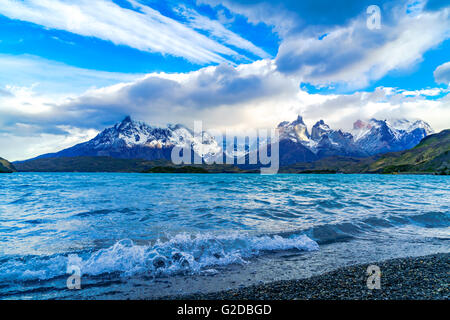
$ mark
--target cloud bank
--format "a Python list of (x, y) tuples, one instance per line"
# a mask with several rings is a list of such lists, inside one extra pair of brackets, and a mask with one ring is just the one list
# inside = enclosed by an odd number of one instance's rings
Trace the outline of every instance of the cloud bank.
[[(394, 25), (383, 24), (380, 30), (369, 30), (366, 25), (366, 16), (360, 17), (352, 21), (347, 25), (332, 29), (321, 38), (299, 35), (288, 37), (280, 46), (276, 62), (279, 71), (288, 74), (296, 74), (302, 81), (317, 85), (340, 85), (348, 89), (360, 89), (381, 78), (391, 71), (396, 70), (406, 70), (421, 61), (425, 52), (441, 43), (450, 37), (450, 24), (449, 9), (431, 13), (425, 12), (418, 14), (407, 14), (399, 9)], [(428, 30), (425, 34), (422, 30)]]
[[(203, 68), (197, 71), (186, 73), (153, 73), (132, 82), (126, 82), (98, 89), (90, 90), (79, 96), (56, 103), (38, 96), (38, 101), (30, 104), (46, 106), (42, 110), (28, 109), (0, 109), (0, 117), (3, 122), (0, 132), (0, 139), (4, 145), (13, 131), (17, 139), (22, 136), (42, 136), (42, 139), (54, 141), (54, 148), (50, 150), (47, 144), (42, 147), (49, 151), (56, 151), (70, 142), (75, 142), (72, 137), (78, 137), (80, 142), (107, 126), (121, 120), (126, 114), (154, 125), (164, 125), (168, 123), (182, 123), (192, 128), (194, 120), (203, 120), (205, 129), (233, 130), (238, 134), (249, 128), (272, 128), (282, 121), (294, 119), (297, 114), (303, 114), (309, 127), (321, 118), (334, 127), (348, 129), (356, 119), (381, 118), (398, 118), (421, 119), (428, 121), (437, 131), (446, 128), (450, 113), (449, 95), (441, 89), (431, 89), (416, 91), (406, 91), (401, 89), (380, 87), (373, 91), (360, 91), (350, 94), (335, 94), (329, 95), (311, 94), (299, 88), (297, 79), (278, 71), (274, 61), (268, 59), (235, 67), (226, 64)], [(25, 154), (32, 156), (42, 153), (36, 151), (36, 138), (27, 141), (21, 138), (21, 150), (9, 149), (10, 154), (5, 154), (14, 160)], [(27, 152), (27, 146), (33, 147)]]

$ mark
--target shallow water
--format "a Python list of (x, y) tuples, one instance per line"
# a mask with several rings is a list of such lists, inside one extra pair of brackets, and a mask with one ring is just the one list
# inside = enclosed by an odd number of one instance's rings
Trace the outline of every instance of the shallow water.
[[(330, 270), (348, 264), (375, 261), (388, 258), (450, 251), (450, 179), (444, 176), (388, 175), (285, 175), (263, 176), (255, 174), (205, 174), (43, 173), (17, 173), (0, 176), (0, 298), (39, 298), (126, 298), (153, 297), (198, 291), (210, 291), (274, 280), (304, 277)], [(81, 270), (82, 290), (67, 290), (67, 269), (74, 266)]]

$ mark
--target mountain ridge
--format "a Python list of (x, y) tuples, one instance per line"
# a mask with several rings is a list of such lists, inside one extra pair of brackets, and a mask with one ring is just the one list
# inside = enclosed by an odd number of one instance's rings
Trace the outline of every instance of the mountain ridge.
[[(301, 162), (280, 168), (280, 173), (393, 173), (438, 174), (450, 175), (450, 128), (441, 132), (426, 137), (416, 146), (408, 150), (393, 152), (362, 158), (338, 156), (328, 157), (311, 162)], [(182, 165), (175, 166), (168, 160), (159, 160), (149, 161), (141, 159), (120, 159), (105, 157), (70, 157), (68, 158), (42, 158), (16, 164), (18, 171), (49, 172), (179, 172), (195, 172), (198, 168), (202, 168), (211, 173), (253, 173), (258, 171), (240, 166), (228, 165), (192, 165), (196, 170), (184, 170)]]
[(410, 149), (406, 150), (376, 155), (364, 158), (346, 157), (337, 156), (321, 159), (314, 162), (302, 162), (280, 168), (280, 172), (287, 173), (424, 173), (450, 175), (450, 129), (446, 129), (438, 133), (430, 135), (422, 139), (418, 145)]
[[(325, 123), (322, 119), (316, 122), (309, 133), (308, 129), (301, 116), (298, 116), (297, 119), (291, 122), (285, 121), (281, 122), (277, 127), (280, 131), (280, 153), (282, 149), (281, 144), (285, 141), (290, 141), (302, 145), (311, 151), (315, 155), (304, 161), (314, 161), (325, 158), (335, 156), (358, 157), (365, 157), (392, 151), (399, 151), (411, 148), (418, 144), (422, 139), (433, 132), (432, 128), (425, 122), (421, 120), (411, 121), (404, 119), (390, 121), (386, 120), (378, 120), (373, 118), (366, 122), (361, 120), (355, 121), (351, 132), (346, 132), (341, 129), (333, 129)], [(287, 165), (295, 163), (298, 158), (291, 154), (292, 161), (281, 163)], [(300, 157), (305, 153), (301, 152)], [(286, 152), (286, 148), (282, 151)]]
[(202, 141), (195, 137), (193, 131), (181, 124), (169, 125), (165, 128), (150, 126), (144, 122), (132, 120), (130, 116), (127, 116), (119, 123), (100, 132), (97, 136), (90, 140), (62, 150), (58, 152), (45, 154), (24, 161), (34, 160), (44, 158), (74, 157), (79, 156), (103, 156), (115, 158), (130, 159), (143, 159), (147, 160), (170, 159), (172, 150), (174, 146), (183, 146), (188, 145), (193, 147), (193, 152), (202, 155), (205, 159), (218, 153), (220, 148), (215, 140), (208, 133), (203, 132)]
[[(334, 130), (322, 120), (317, 121), (310, 131), (304, 122), (302, 116), (298, 115), (294, 122), (284, 121), (277, 126), (279, 134), (280, 165), (284, 166), (300, 162), (310, 162), (325, 158), (334, 156), (357, 157), (361, 158), (387, 152), (404, 150), (415, 146), (425, 137), (433, 132), (428, 124), (420, 120), (414, 122), (404, 119), (391, 121), (371, 119), (367, 122), (357, 119), (351, 132), (346, 132), (340, 129)], [(192, 130), (180, 124), (157, 127), (149, 125), (144, 122), (132, 120), (128, 115), (120, 122), (100, 132), (95, 138), (54, 153), (44, 154), (26, 161), (48, 158), (95, 156), (100, 156), (123, 159), (142, 159), (150, 161), (162, 159), (170, 160), (172, 150), (175, 146), (192, 148), (191, 159), (196, 155), (202, 157), (205, 162), (222, 154), (224, 145), (207, 132), (203, 131), (201, 137), (197, 137)], [(248, 149), (247, 154), (236, 156), (248, 159), (248, 153), (257, 151)]]

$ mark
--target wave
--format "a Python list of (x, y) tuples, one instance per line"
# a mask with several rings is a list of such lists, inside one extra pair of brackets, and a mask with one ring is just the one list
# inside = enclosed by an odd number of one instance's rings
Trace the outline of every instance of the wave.
[(239, 234), (223, 235), (203, 234), (191, 235), (183, 233), (179, 234), (167, 241), (159, 240), (152, 244), (144, 245), (137, 244), (128, 239), (120, 240), (110, 247), (98, 250), (89, 254), (75, 253), (67, 256), (59, 255), (48, 257), (33, 257), (7, 260), (0, 265), (0, 281), (15, 280), (23, 281), (44, 280), (66, 275), (67, 267), (78, 267), (83, 275), (99, 276), (97, 275), (117, 273), (124, 276), (143, 274), (154, 276), (169, 275), (181, 273), (189, 274), (205, 272), (211, 272), (212, 267), (234, 264), (247, 264), (248, 259), (269, 251), (281, 251), (288, 250), (311, 251), (320, 249), (318, 244), (305, 235), (299, 234), (285, 237), (278, 235), (251, 236)]
[(138, 209), (134, 208), (122, 208), (120, 209), (103, 209), (88, 211), (79, 213), (72, 215), (75, 217), (79, 217), (84, 218), (94, 216), (102, 216), (107, 215), (113, 213), (118, 213), (131, 214), (135, 213)]
[(412, 224), (424, 228), (446, 228), (450, 227), (450, 213), (437, 211), (418, 214), (413, 214), (401, 215), (393, 214), (387, 215), (384, 218), (375, 216), (366, 218), (359, 221), (335, 223), (333, 224), (326, 224), (315, 226), (309, 229), (305, 230), (305, 235), (306, 234), (320, 245), (333, 243), (349, 241), (360, 236), (362, 236), (368, 232), (380, 230), (386, 228), (400, 227)]
[[(251, 258), (269, 251), (278, 251), (293, 250), (307, 251), (318, 250), (319, 246), (333, 243), (350, 241), (355, 238), (364, 237), (370, 232), (379, 232), (385, 228), (400, 227), (411, 224), (424, 228), (444, 228), (450, 226), (450, 214), (446, 212), (428, 212), (420, 214), (390, 214), (383, 218), (374, 216), (357, 221), (318, 225), (311, 228), (269, 235), (261, 235), (257, 236), (237, 233), (222, 235), (210, 233), (192, 235), (184, 233), (148, 244), (139, 244), (127, 239), (120, 240), (110, 247), (94, 251), (73, 253), (68, 255), (9, 257), (0, 261), (0, 282), (13, 280), (24, 281), (44, 280), (67, 276), (66, 272), (67, 266), (78, 266), (83, 274), (95, 276), (116, 273), (127, 276), (135, 274), (144, 274), (152, 276), (169, 275), (180, 273), (196, 273), (209, 272), (216, 266), (223, 266), (233, 264), (245, 264)], [(33, 219), (32, 223), (39, 223)]]
[(412, 223), (428, 228), (436, 228), (449, 227), (450, 225), (450, 213), (446, 212), (443, 212), (437, 211), (435, 212), (429, 212), (417, 215), (415, 215), (409, 216), (409, 218), (412, 222)]
[(306, 231), (306, 234), (320, 245), (329, 244), (337, 242), (342, 242), (349, 241), (354, 238), (359, 234), (364, 232), (362, 228), (358, 224), (354, 223), (340, 223), (336, 224), (326, 224), (314, 227)]

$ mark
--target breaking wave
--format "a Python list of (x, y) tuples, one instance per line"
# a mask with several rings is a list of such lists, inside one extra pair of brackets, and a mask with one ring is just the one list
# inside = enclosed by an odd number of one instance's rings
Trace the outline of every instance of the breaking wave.
[(0, 281), (13, 278), (25, 281), (44, 280), (66, 275), (67, 268), (75, 266), (80, 268), (82, 275), (119, 274), (125, 276), (140, 274), (155, 276), (182, 273), (200, 273), (216, 266), (247, 263), (249, 258), (256, 256), (268, 251), (298, 250), (303, 251), (309, 251), (318, 250), (318, 244), (305, 235), (293, 235), (286, 237), (275, 235), (251, 236), (238, 234), (217, 236), (210, 234), (189, 235), (185, 234), (179, 234), (167, 241), (159, 240), (150, 245), (139, 245), (128, 239), (118, 241), (113, 246), (89, 253), (70, 254), (67, 256), (57, 255), (50, 257), (33, 257), (26, 259), (11, 259), (3, 262), (0, 268)]

